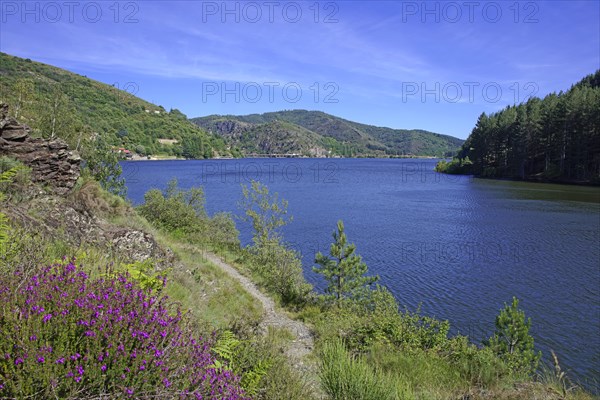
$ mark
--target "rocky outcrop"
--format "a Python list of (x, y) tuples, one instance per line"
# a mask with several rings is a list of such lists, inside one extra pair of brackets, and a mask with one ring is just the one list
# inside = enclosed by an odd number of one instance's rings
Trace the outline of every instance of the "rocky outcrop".
[(151, 258), (157, 261), (157, 266), (162, 266), (162, 263), (169, 263), (173, 261), (174, 255), (170, 249), (163, 249), (156, 241), (152, 235), (141, 231), (128, 229), (122, 229), (117, 231), (113, 231), (110, 235), (110, 241), (114, 249), (122, 254), (126, 254), (128, 258), (134, 261), (144, 261)]
[(64, 195), (72, 189), (80, 175), (80, 165), (81, 159), (76, 151), (69, 151), (68, 146), (63, 140), (53, 139), (31, 138), (29, 126), (21, 124), (14, 118), (8, 115), (8, 105), (0, 103), (0, 156), (8, 156), (16, 159), (32, 169), (32, 181), (48, 186), (55, 194)]
[(7, 203), (3, 204), (2, 210), (12, 221), (29, 232), (33, 232), (37, 235), (63, 241), (73, 248), (77, 248), (86, 244), (93, 245), (106, 249), (108, 253), (116, 254), (121, 259), (126, 262), (144, 261), (151, 258), (156, 268), (161, 269), (168, 267), (174, 261), (174, 253), (169, 249), (165, 249), (157, 243), (153, 236), (145, 232), (135, 229), (118, 226), (110, 223), (90, 210), (82, 210), (72, 196), (42, 195), (17, 204)]
[(198, 123), (198, 125), (212, 132), (221, 136), (230, 137), (235, 139), (239, 138), (255, 126), (255, 124), (232, 120), (220, 120), (204, 124)]

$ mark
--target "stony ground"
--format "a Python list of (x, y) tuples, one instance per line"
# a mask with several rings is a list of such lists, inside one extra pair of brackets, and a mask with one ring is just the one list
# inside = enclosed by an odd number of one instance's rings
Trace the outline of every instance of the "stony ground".
[(264, 313), (260, 327), (265, 334), (269, 327), (282, 328), (287, 330), (292, 333), (295, 338), (290, 344), (286, 350), (287, 355), (293, 368), (296, 369), (300, 376), (304, 377), (313, 390), (319, 397), (323, 397), (319, 388), (317, 366), (315, 360), (311, 358), (311, 354), (314, 347), (314, 340), (311, 330), (302, 322), (293, 320), (287, 316), (284, 312), (278, 309), (272, 299), (260, 291), (256, 285), (248, 278), (239, 273), (234, 267), (224, 262), (221, 258), (214, 254), (207, 252), (204, 255), (208, 260), (220, 268), (231, 277), (240, 283), (246, 291), (259, 301), (263, 305)]

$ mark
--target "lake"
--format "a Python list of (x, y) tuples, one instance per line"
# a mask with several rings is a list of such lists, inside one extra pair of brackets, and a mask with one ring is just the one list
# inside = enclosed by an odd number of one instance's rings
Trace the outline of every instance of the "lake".
[[(492, 335), (495, 318), (503, 304), (516, 296), (521, 300), (520, 306), (532, 320), (532, 335), (547, 361), (552, 348), (557, 354), (562, 367), (569, 375), (597, 392), (600, 371), (600, 188), (477, 179), (465, 176), (442, 175), (434, 172), (435, 160), (383, 159), (244, 159), (240, 160), (149, 161), (122, 163), (130, 198), (135, 205), (143, 202), (143, 194), (151, 188), (162, 188), (175, 176), (181, 187), (203, 186), (209, 214), (224, 211), (241, 214), (237, 204), (241, 196), (241, 184), (249, 184), (252, 179), (260, 181), (289, 201), (289, 211), (295, 220), (283, 230), (285, 240), (302, 253), (306, 279), (322, 291), (325, 283), (311, 269), (316, 251), (327, 252), (337, 220), (343, 219), (350, 242), (354, 242), (372, 274), (380, 275), (380, 283), (388, 287), (402, 305), (413, 311), (420, 305), (421, 313), (450, 321), (453, 333), (467, 334), (477, 342)], [(242, 243), (250, 241), (250, 226), (238, 221)]]

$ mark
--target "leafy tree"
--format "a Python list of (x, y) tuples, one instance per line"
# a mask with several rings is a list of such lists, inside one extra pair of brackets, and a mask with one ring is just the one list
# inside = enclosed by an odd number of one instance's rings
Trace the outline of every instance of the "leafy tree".
[(528, 334), (531, 326), (531, 318), (526, 319), (523, 311), (518, 308), (519, 300), (514, 296), (511, 305), (506, 304), (497, 317), (495, 322), (496, 328), (494, 335), (489, 341), (489, 345), (499, 356), (505, 360), (514, 372), (518, 373), (531, 374), (536, 370), (541, 354), (540, 352), (536, 353), (534, 349), (534, 338)]
[(18, 81), (15, 84), (15, 88), (17, 96), (14, 107), (14, 116), (17, 120), (20, 115), (22, 110), (26, 104), (31, 102), (34, 95), (34, 82), (30, 79), (22, 79), (24, 78), (16, 80)]
[(124, 178), (121, 177), (122, 169), (120, 165), (118, 156), (100, 135), (93, 140), (91, 144), (85, 147), (84, 157), (85, 161), (84, 168), (92, 177), (100, 183), (103, 188), (111, 193), (118, 195), (125, 198), (127, 191)]
[(135, 148), (135, 152), (142, 156), (147, 154), (146, 152), (146, 148), (142, 145), (137, 145)]
[(239, 205), (245, 212), (244, 220), (251, 221), (254, 230), (253, 239), (256, 248), (263, 250), (268, 249), (270, 245), (280, 244), (282, 237), (279, 231), (280, 228), (290, 222), (292, 218), (287, 216), (287, 212), (288, 202), (283, 199), (279, 202), (278, 193), (271, 194), (266, 186), (257, 181), (252, 180), (250, 187), (242, 185), (243, 198)]
[(283, 198), (280, 202), (277, 193), (271, 194), (266, 186), (256, 181), (252, 181), (250, 187), (242, 185), (243, 197), (239, 204), (241, 208), (245, 210), (244, 220), (251, 221), (254, 231), (253, 238), (254, 246), (250, 248), (250, 253), (256, 260), (254, 267), (255, 271), (262, 276), (270, 290), (278, 295), (285, 304), (301, 303), (311, 290), (311, 286), (306, 283), (303, 275), (301, 262), (298, 253), (288, 248), (283, 242), (283, 238), (279, 229), (293, 219), (287, 216), (288, 203)]
[(331, 245), (330, 250), (330, 255), (326, 256), (321, 253), (317, 253), (315, 261), (320, 266), (312, 268), (314, 271), (323, 275), (328, 283), (327, 291), (335, 300), (338, 304), (344, 298), (354, 299), (360, 296), (370, 285), (378, 280), (379, 276), (365, 276), (368, 269), (365, 263), (362, 262), (361, 256), (355, 254), (356, 246), (348, 243), (343, 223), (340, 219), (337, 224), (337, 231), (332, 232), (334, 241)]
[(210, 153), (210, 148), (205, 148), (204, 140), (200, 137), (185, 137), (182, 142), (182, 154), (184, 158), (191, 159), (196, 159), (209, 158), (208, 153)]
[(64, 139), (71, 144), (81, 129), (80, 125), (76, 119), (76, 112), (66, 93), (66, 88), (59, 84), (55, 84), (49, 88), (47, 98), (38, 103), (39, 108), (38, 112), (40, 120), (39, 127), (42, 137), (53, 139), (58, 136)]
[(211, 218), (210, 225), (211, 237), (217, 248), (221, 249), (225, 248), (232, 249), (239, 248), (240, 241), (239, 240), (239, 232), (236, 227), (234, 221), (229, 213), (221, 212), (216, 214)]

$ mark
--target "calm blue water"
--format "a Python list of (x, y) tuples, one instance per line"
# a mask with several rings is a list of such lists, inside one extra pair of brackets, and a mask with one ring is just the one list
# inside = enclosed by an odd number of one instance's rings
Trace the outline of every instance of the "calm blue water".
[[(143, 203), (143, 194), (151, 188), (163, 188), (172, 177), (177, 177), (181, 187), (204, 186), (208, 212), (228, 211), (241, 215), (237, 203), (241, 197), (241, 185), (257, 179), (289, 201), (289, 211), (295, 220), (284, 229), (285, 240), (302, 253), (306, 278), (319, 289), (325, 288), (323, 282), (311, 269), (316, 251), (327, 252), (337, 220), (344, 220), (349, 241), (354, 242), (372, 274), (380, 274), (382, 284), (392, 291), (402, 305), (414, 310), (420, 305), (424, 314), (450, 320), (454, 332), (465, 334), (478, 341), (491, 335), (498, 310), (515, 295), (521, 300), (521, 306), (531, 318), (537, 347), (549, 358), (551, 348), (557, 353), (563, 368), (587, 386), (597, 391), (600, 370), (600, 188), (483, 180), (442, 175), (433, 172), (435, 160), (345, 159), (247, 159), (243, 160), (169, 161), (123, 162), (130, 200), (135, 204)], [(250, 226), (238, 221), (242, 242), (249, 243)]]

